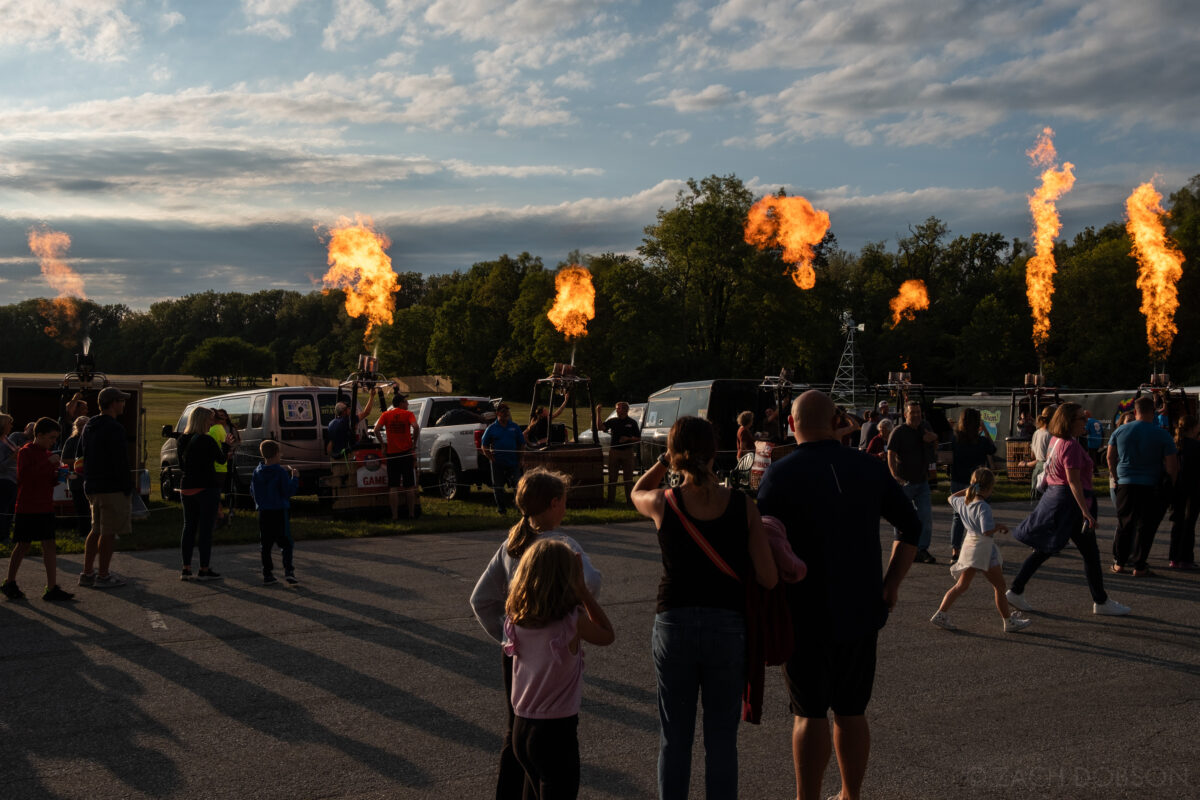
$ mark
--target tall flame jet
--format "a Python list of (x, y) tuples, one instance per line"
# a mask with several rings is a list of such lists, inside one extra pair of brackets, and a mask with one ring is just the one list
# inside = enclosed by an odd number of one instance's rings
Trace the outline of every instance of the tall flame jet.
[(347, 314), (354, 317), (366, 316), (369, 322), (363, 341), (370, 341), (372, 332), (382, 325), (391, 324), (395, 305), (394, 293), (401, 288), (386, 250), (392, 244), (384, 234), (376, 232), (371, 219), (360, 215), (353, 224), (348, 218), (341, 218), (336, 227), (330, 229), (327, 262), (330, 268), (323, 278), (323, 291), (339, 288), (345, 289), (345, 306)]
[(1053, 129), (1046, 127), (1031, 150), (1026, 152), (1036, 166), (1046, 167), (1041, 174), (1041, 185), (1033, 195), (1029, 196), (1029, 206), (1033, 217), (1035, 254), (1028, 262), (1026, 268), (1027, 297), (1033, 315), (1033, 341), (1036, 348), (1041, 351), (1048, 337), (1050, 326), (1049, 315), (1052, 303), (1053, 279), (1056, 269), (1053, 252), (1054, 241), (1061, 229), (1061, 222), (1055, 204), (1059, 197), (1072, 189), (1075, 180), (1073, 163), (1065, 162), (1059, 170), (1053, 166), (1057, 160), (1057, 154), (1052, 141)]
[(915, 311), (928, 309), (930, 303), (925, 283), (918, 279), (910, 279), (902, 283), (896, 297), (889, 301), (889, 305), (893, 313), (893, 329), (904, 319), (911, 320), (915, 319)]
[(796, 285), (805, 291), (814, 287), (816, 278), (812, 265), (814, 254), (813, 247), (820, 243), (830, 226), (830, 218), (828, 212), (816, 210), (808, 200), (799, 196), (792, 197), (767, 195), (755, 203), (749, 211), (744, 228), (745, 241), (762, 249), (781, 247), (783, 260), (795, 267), (790, 274)]
[(39, 302), (39, 311), (49, 320), (44, 330), (49, 337), (66, 341), (73, 340), (78, 332), (79, 325), (77, 300), (87, 300), (82, 277), (62, 260), (71, 244), (71, 238), (67, 233), (52, 230), (44, 225), (29, 231), (27, 239), (31, 252), (39, 258), (41, 272), (47, 282), (58, 294), (52, 302)]
[(579, 338), (587, 335), (587, 322), (595, 317), (595, 292), (590, 271), (582, 266), (573, 264), (562, 268), (555, 277), (556, 297), (554, 304), (547, 316), (556, 329), (567, 338)]
[(1165, 359), (1169, 356), (1177, 328), (1173, 319), (1178, 306), (1177, 282), (1182, 275), (1183, 253), (1169, 244), (1160, 218), (1164, 211), (1161, 206), (1162, 195), (1154, 189), (1153, 183), (1147, 182), (1137, 187), (1126, 201), (1128, 219), (1126, 227), (1133, 242), (1132, 254), (1139, 263), (1138, 287), (1142, 293), (1141, 311), (1146, 319), (1147, 340), (1153, 359)]

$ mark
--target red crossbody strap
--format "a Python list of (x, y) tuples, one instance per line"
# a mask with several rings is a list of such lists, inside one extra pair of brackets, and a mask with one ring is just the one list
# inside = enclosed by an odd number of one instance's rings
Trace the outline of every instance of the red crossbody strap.
[(665, 498), (682, 523), (683, 527), (691, 536), (696, 543), (718, 569), (730, 577), (741, 582), (739, 577), (717, 552), (689, 519), (685, 515), (680, 508), (673, 489), (667, 489), (664, 494)]

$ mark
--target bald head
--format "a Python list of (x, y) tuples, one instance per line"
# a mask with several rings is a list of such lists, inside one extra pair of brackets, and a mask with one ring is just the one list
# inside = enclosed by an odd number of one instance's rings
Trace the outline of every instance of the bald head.
[(795, 427), (795, 437), (798, 442), (815, 441), (833, 439), (833, 421), (837, 413), (836, 406), (829, 396), (818, 390), (808, 390), (794, 400), (791, 412)]

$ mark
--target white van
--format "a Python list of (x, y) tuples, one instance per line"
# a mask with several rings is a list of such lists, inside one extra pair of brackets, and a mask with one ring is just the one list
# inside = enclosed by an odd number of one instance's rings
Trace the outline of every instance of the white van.
[(161, 448), (160, 492), (163, 499), (173, 500), (179, 484), (179, 463), (176, 437), (185, 429), (190, 412), (198, 406), (225, 410), (242, 438), (231, 456), (234, 494), (248, 498), (251, 474), (260, 461), (259, 444), (270, 438), (280, 443), (282, 464), (300, 470), (300, 494), (316, 494), (319, 477), (330, 474), (330, 460), (325, 451), (325, 429), (333, 418), (338, 389), (330, 387), (271, 387), (227, 394), (194, 401), (184, 408), (175, 426), (164, 426), (162, 433), (167, 440)]

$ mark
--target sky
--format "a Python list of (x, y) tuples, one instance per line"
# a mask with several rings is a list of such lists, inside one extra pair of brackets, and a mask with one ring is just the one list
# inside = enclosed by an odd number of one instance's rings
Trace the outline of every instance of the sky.
[(1044, 126), (1052, 127), (1060, 159), (1075, 164), (1076, 185), (1060, 202), (1064, 236), (1124, 218), (1124, 199), (1150, 179), (1167, 195), (1199, 173), (1200, 4), (1192, 0), (1007, 1), (961, 0), (278, 0), (0, 0), (0, 304), (53, 294), (28, 246), (28, 231), (44, 226), (72, 237), (65, 261), (82, 276), (88, 298), (142, 310), (157, 301), (196, 292), (318, 288), (327, 263), (322, 233), (342, 218), (369, 217), (390, 240), (394, 269), (432, 274), (527, 250), (553, 267), (573, 252), (634, 254), (659, 208), (671, 208), (688, 178), (735, 174), (758, 196), (784, 188), (830, 213), (834, 233), (845, 250), (895, 240), (932, 215), (946, 222), (953, 235), (986, 232), (1031, 238), (1027, 198), (1039, 181), (1026, 153)]

